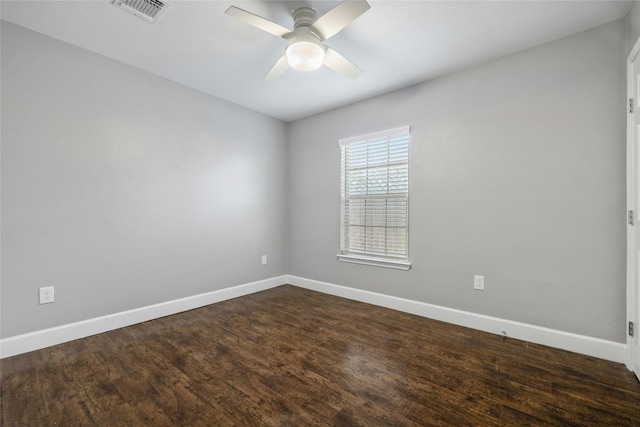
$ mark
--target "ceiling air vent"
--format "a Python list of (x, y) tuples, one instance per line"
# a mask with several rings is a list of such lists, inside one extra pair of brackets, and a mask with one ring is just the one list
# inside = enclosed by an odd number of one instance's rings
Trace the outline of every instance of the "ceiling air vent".
[(157, 22), (165, 12), (169, 5), (166, 1), (154, 0), (115, 0), (115, 4), (120, 6), (123, 9), (151, 23)]

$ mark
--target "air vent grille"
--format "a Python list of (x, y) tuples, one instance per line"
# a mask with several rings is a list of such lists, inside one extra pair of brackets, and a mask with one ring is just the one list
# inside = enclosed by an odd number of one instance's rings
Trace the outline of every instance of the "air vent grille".
[(151, 23), (157, 22), (169, 6), (167, 2), (158, 0), (117, 0), (116, 2), (120, 7), (129, 12), (134, 14)]

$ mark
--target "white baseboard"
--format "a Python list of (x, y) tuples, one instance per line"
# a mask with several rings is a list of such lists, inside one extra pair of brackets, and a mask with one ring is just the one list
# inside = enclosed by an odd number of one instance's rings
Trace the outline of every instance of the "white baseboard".
[(626, 345), (624, 344), (493, 317), (357, 289), (290, 275), (276, 277), (145, 307), (7, 338), (0, 340), (0, 358), (5, 358), (120, 328), (193, 309), (287, 284), (396, 310), (458, 325), (514, 338), (620, 363), (625, 361)]
[(291, 285), (392, 309), (483, 331), (506, 336), (538, 344), (574, 352), (624, 364), (627, 344), (625, 344), (551, 329), (503, 319), (420, 302), (328, 283), (289, 275), (286, 280)]
[(97, 334), (178, 313), (234, 298), (273, 288), (287, 283), (287, 276), (276, 277), (184, 298), (113, 314), (83, 321), (6, 338), (0, 340), (0, 358), (5, 358), (24, 353)]

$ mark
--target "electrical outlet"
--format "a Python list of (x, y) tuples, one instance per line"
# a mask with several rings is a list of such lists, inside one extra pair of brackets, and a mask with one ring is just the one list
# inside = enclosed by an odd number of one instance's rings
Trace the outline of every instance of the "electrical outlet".
[(262, 265), (267, 265), (267, 255), (262, 255)]
[(51, 286), (49, 287), (45, 287), (39, 288), (39, 304), (43, 304), (52, 303), (54, 302), (54, 288), (55, 287)]
[(476, 275), (474, 275), (474, 289), (477, 290), (484, 290), (484, 276)]

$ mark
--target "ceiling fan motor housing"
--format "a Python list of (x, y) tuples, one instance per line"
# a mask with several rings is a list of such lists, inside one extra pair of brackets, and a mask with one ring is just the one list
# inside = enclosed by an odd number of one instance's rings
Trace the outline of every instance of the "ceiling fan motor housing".
[(317, 19), (317, 15), (316, 11), (310, 8), (305, 7), (297, 9), (293, 12), (294, 24), (294, 30), (296, 30), (300, 27), (310, 27)]

